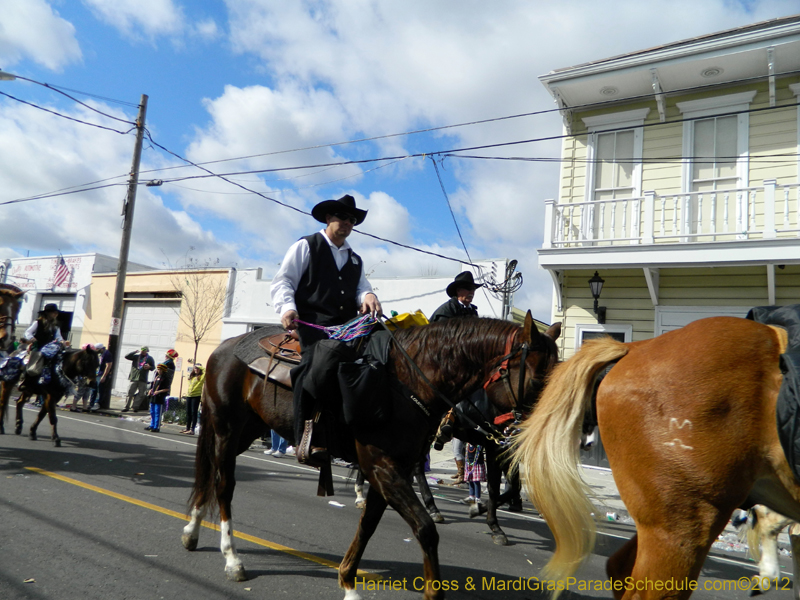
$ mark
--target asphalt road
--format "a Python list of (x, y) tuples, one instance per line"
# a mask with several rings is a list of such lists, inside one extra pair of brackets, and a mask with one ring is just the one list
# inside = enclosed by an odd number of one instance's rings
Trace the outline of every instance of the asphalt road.
[[(360, 512), (353, 505), (354, 496), (347, 469), (334, 467), (336, 497), (316, 498), (316, 471), (298, 465), (293, 458), (272, 459), (253, 449), (239, 457), (233, 510), (235, 532), (248, 536), (236, 542), (250, 579), (242, 584), (225, 581), (224, 561), (218, 549), (218, 533), (204, 527), (197, 551), (188, 553), (179, 542), (193, 473), (194, 438), (177, 434), (178, 427), (164, 426), (161, 434), (149, 434), (141, 422), (59, 411), (59, 429), (63, 447), (52, 447), (47, 422), (40, 425), (38, 442), (10, 434), (0, 437), (0, 600), (180, 599), (255, 598), (343, 599), (335, 568), (353, 537)], [(523, 580), (537, 575), (554, 548), (548, 529), (527, 502), (523, 513), (501, 513), (501, 523), (512, 544), (504, 548), (493, 545), (484, 521), (466, 518), (466, 507), (458, 503), (464, 491), (444, 486), (434, 490), (447, 524), (439, 526), (442, 578), (452, 587), (447, 599), (545, 598), (541, 591), (512, 589)], [(400, 600), (420, 597), (421, 552), (408, 527), (393, 510), (388, 510), (366, 551), (360, 567), (374, 577), (361, 597)], [(600, 537), (597, 549), (577, 575), (578, 583), (605, 581), (605, 559), (633, 533), (630, 526), (611, 524)], [(717, 552), (708, 561), (699, 585), (718, 585), (755, 574), (752, 565), (744, 564), (742, 554), (729, 557)], [(749, 598), (748, 591), (697, 591), (693, 598)], [(609, 591), (577, 591), (568, 597), (612, 597)], [(25, 434), (35, 413), (25, 410)], [(392, 583), (405, 590), (379, 589)], [(789, 590), (777, 593), (788, 599)]]

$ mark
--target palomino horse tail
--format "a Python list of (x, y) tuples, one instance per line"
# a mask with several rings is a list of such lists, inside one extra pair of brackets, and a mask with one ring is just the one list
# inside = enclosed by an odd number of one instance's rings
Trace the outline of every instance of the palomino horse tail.
[(189, 509), (200, 508), (204, 507), (212, 512), (216, 505), (217, 499), (215, 488), (217, 468), (216, 463), (216, 450), (215, 431), (212, 423), (210, 406), (207, 400), (207, 393), (205, 385), (201, 394), (201, 404), (203, 408), (200, 414), (200, 428), (197, 445), (195, 464), (195, 479), (189, 501)]
[(579, 447), (583, 421), (592, 399), (596, 374), (609, 363), (622, 357), (628, 352), (628, 346), (608, 337), (586, 342), (577, 354), (554, 369), (532, 415), (523, 425), (514, 447), (513, 462), (520, 470), (526, 490), (533, 503), (544, 518), (555, 538), (556, 551), (541, 573), (549, 580), (563, 581), (573, 574), (594, 548), (596, 527), (592, 514), (595, 510), (589, 499), (590, 490), (583, 480), (579, 468)]

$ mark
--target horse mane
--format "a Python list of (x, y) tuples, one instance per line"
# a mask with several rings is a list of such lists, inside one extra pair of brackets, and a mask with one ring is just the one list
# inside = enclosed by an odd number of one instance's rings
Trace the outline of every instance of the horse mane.
[[(449, 319), (425, 326), (400, 330), (394, 333), (395, 338), (438, 390), (446, 395), (460, 392), (485, 378), (493, 365), (489, 364), (492, 359), (501, 357), (506, 351), (508, 337), (521, 331), (521, 326), (509, 321), (489, 318), (467, 317)], [(408, 386), (418, 391), (426, 399), (430, 399), (432, 392), (428, 386), (419, 387), (421, 377), (400, 352), (393, 348), (391, 352), (392, 360), (397, 377)]]

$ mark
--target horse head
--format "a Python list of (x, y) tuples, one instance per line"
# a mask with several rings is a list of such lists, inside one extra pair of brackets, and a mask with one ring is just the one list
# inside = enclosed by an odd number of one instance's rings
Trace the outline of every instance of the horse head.
[(489, 377), (484, 385), (487, 395), (498, 410), (506, 409), (518, 420), (530, 413), (544, 385), (546, 376), (558, 361), (558, 349), (555, 343), (561, 332), (561, 322), (555, 323), (544, 332), (540, 332), (535, 325), (530, 311), (528, 311), (523, 326), (515, 336), (513, 332), (509, 337), (504, 355), (497, 360)]
[(10, 345), (15, 330), (15, 326), (20, 307), (21, 299), (25, 292), (18, 287), (8, 284), (0, 284), (0, 351), (7, 351)]
[(70, 349), (65, 353), (63, 363), (64, 372), (70, 377), (84, 377), (90, 382), (95, 380), (100, 361), (99, 357), (99, 353), (90, 346), (80, 350)]

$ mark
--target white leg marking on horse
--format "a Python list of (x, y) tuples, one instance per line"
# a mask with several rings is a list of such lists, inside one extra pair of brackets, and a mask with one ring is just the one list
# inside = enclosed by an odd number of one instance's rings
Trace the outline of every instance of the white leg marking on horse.
[(236, 552), (231, 521), (220, 521), (221, 544), (220, 548), (226, 561), (226, 572), (231, 572), (244, 567)]
[(188, 536), (195, 540), (199, 538), (199, 533), (206, 510), (195, 507), (191, 511), (189, 523), (183, 528), (183, 534)]
[(355, 484), (354, 488), (356, 493), (355, 506), (358, 508), (364, 508), (366, 503), (365, 498), (363, 494), (363, 485)]
[(347, 589), (345, 595), (344, 600), (361, 600), (361, 596), (357, 593), (355, 589)]

